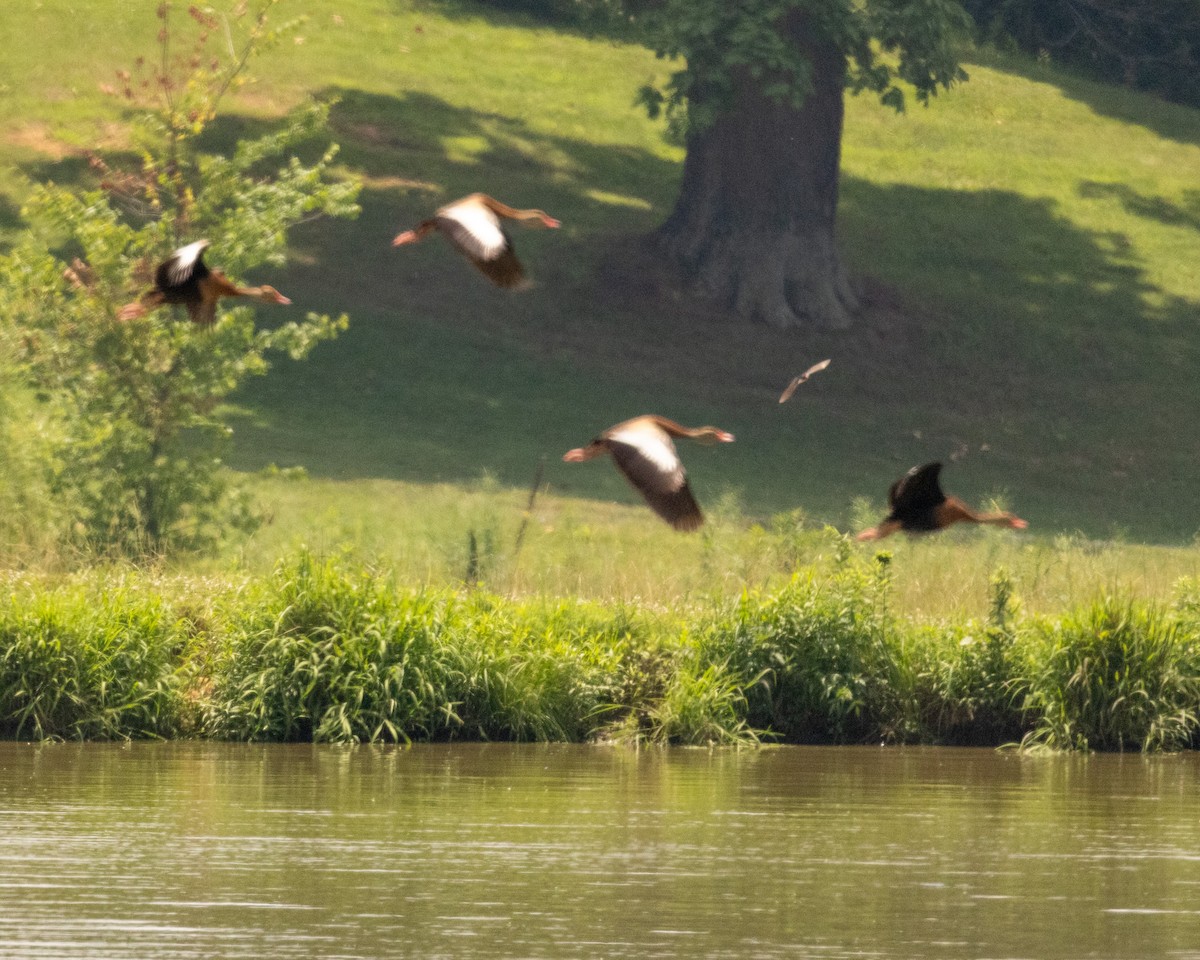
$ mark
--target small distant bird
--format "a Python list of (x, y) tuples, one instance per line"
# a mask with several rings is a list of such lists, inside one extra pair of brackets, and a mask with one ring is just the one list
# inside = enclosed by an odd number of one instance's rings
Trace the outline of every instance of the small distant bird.
[(164, 304), (181, 304), (185, 306), (193, 323), (206, 326), (215, 322), (218, 299), (229, 297), (245, 297), (265, 303), (288, 305), (292, 302), (269, 285), (254, 287), (238, 287), (218, 271), (209, 269), (203, 260), (203, 250), (210, 245), (208, 240), (200, 240), (180, 248), (158, 266), (155, 275), (155, 286), (135, 302), (124, 306), (118, 313), (118, 319), (127, 320), (140, 316)]
[(958, 498), (945, 496), (939, 482), (939, 475), (943, 464), (935, 462), (913, 468), (890, 487), (888, 495), (889, 514), (879, 525), (859, 533), (856, 539), (861, 541), (881, 539), (901, 530), (911, 533), (935, 531), (959, 522), (988, 524), (1022, 530), (1028, 526), (1026, 521), (1006, 512), (980, 514), (971, 510)]
[(562, 458), (567, 462), (582, 462), (610, 452), (617, 467), (657, 514), (677, 530), (690, 531), (702, 526), (703, 516), (688, 484), (684, 467), (677, 454), (671, 437), (686, 437), (705, 443), (734, 442), (732, 434), (712, 426), (688, 428), (658, 415), (642, 415), (615, 425), (604, 431), (587, 446), (568, 451)]
[(514, 251), (511, 240), (502, 225), (501, 220), (513, 220), (547, 228), (559, 228), (561, 222), (538, 209), (521, 210), (510, 207), (483, 193), (474, 193), (438, 209), (432, 218), (422, 221), (414, 228), (398, 234), (393, 241), (393, 247), (417, 242), (433, 230), (438, 230), (486, 276), (499, 287), (511, 289), (528, 286), (523, 268)]
[(826, 359), (815, 364), (798, 376), (795, 377), (784, 390), (779, 399), (780, 404), (786, 402), (792, 395), (798, 386), (808, 380), (810, 376), (827, 368), (832, 360)]

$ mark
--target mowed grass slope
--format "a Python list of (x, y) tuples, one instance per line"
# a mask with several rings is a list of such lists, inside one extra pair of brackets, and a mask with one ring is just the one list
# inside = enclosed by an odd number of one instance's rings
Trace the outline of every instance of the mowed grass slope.
[[(312, 223), (297, 235), (294, 265), (271, 280), (304, 308), (349, 311), (352, 328), (301, 366), (287, 363), (241, 395), (234, 467), (304, 466), (315, 482), (263, 484), (277, 517), (266, 541), (365, 539), (382, 552), (409, 550), (380, 526), (448, 499), (423, 485), (438, 482), (501, 492), (478, 509), (513, 519), (539, 460), (552, 493), (636, 502), (608, 464), (565, 465), (560, 455), (610, 423), (646, 410), (734, 431), (736, 445), (684, 450), (700, 500), (756, 519), (800, 507), (812, 518), (847, 526), (857, 496), (881, 506), (889, 482), (915, 462), (954, 457), (945, 482), (973, 502), (996, 495), (1031, 522), (1033, 537), (1073, 532), (1184, 544), (1200, 529), (1200, 433), (1197, 429), (1200, 283), (1200, 113), (1017, 62), (972, 60), (969, 83), (899, 117), (865, 97), (848, 101), (840, 236), (849, 267), (862, 281), (870, 308), (860, 328), (837, 336), (742, 327), (712, 308), (655, 296), (654, 264), (645, 264), (646, 288), (628, 281), (637, 240), (665, 218), (675, 197), (682, 153), (631, 105), (637, 86), (667, 69), (644, 48), (585, 38), (464, 1), (317, 0), (282, 4), (278, 15), (308, 14), (300, 34), (252, 65), (257, 78), (210, 133), (216, 150), (310, 94), (341, 97), (332, 117), (346, 170), (364, 178), (363, 214), (355, 223)], [(121, 151), (128, 129), (119, 104), (98, 88), (152, 47), (157, 25), (151, 5), (49, 0), (5, 12), (7, 25), (38, 43), (13, 47), (0, 66), (0, 227), (13, 228), (29, 180), (87, 180), (84, 146)], [(390, 238), (446, 200), (481, 189), (519, 206), (540, 206), (565, 222), (562, 230), (513, 234), (537, 286), (517, 296), (492, 289), (438, 239), (395, 251)], [(623, 547), (631, 563), (652, 553), (703, 566), (705, 542), (674, 536), (640, 509), (617, 512), (633, 538)], [(826, 355), (834, 363), (786, 405), (774, 402), (790, 375)], [(598, 526), (614, 517), (607, 505), (542, 502)], [(438, 535), (455, 544), (485, 516)], [(612, 283), (611, 261), (623, 262), (623, 282)], [(542, 516), (541, 536), (565, 529)]]

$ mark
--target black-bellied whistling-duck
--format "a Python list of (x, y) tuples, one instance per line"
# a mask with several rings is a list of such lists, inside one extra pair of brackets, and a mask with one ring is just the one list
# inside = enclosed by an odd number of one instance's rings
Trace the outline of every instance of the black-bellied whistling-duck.
[(652, 509), (677, 530), (694, 530), (703, 523), (703, 516), (688, 484), (684, 468), (676, 452), (672, 437), (686, 437), (706, 443), (735, 441), (732, 434), (711, 426), (688, 428), (661, 416), (643, 415), (615, 425), (604, 431), (587, 446), (568, 451), (562, 458), (567, 462), (582, 462), (610, 452), (619, 470), (641, 494)]
[(1026, 521), (1006, 512), (981, 514), (973, 511), (962, 501), (954, 497), (946, 497), (938, 480), (943, 464), (935, 462), (912, 468), (889, 488), (888, 499), (890, 513), (879, 525), (859, 533), (856, 540), (877, 540), (901, 530), (912, 533), (935, 531), (959, 522), (987, 524), (1022, 530), (1028, 526)]
[(245, 297), (265, 303), (287, 305), (292, 302), (269, 285), (254, 287), (238, 287), (218, 271), (210, 269), (203, 261), (203, 251), (210, 243), (206, 240), (200, 240), (180, 248), (158, 266), (155, 275), (155, 286), (135, 302), (124, 306), (118, 314), (119, 319), (126, 320), (140, 316), (164, 304), (181, 304), (185, 306), (192, 321), (200, 325), (210, 325), (215, 321), (217, 303), (223, 297)]
[(789, 384), (784, 390), (779, 399), (780, 404), (786, 402), (792, 395), (798, 386), (805, 382), (815, 373), (822, 371), (828, 367), (831, 361), (830, 359), (826, 359), (811, 366), (801, 374), (793, 378)]
[(501, 220), (513, 220), (547, 228), (558, 228), (561, 222), (536, 209), (523, 210), (510, 207), (483, 193), (474, 193), (438, 209), (432, 217), (397, 235), (392, 242), (394, 247), (419, 241), (431, 231), (437, 229), (486, 276), (495, 284), (503, 288), (519, 288), (527, 285), (521, 263), (516, 256), (510, 239), (502, 225)]

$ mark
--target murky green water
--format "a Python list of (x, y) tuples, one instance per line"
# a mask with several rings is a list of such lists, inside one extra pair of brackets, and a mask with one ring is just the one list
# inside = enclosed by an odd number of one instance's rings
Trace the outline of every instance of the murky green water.
[(564, 746), (461, 745), (355, 749), (212, 744), (0, 745), (0, 958), (43, 958), (719, 957), (908, 958), (1200, 958), (1200, 758), (1127, 756), (1027, 758), (988, 751), (796, 748), (754, 752), (650, 751)]

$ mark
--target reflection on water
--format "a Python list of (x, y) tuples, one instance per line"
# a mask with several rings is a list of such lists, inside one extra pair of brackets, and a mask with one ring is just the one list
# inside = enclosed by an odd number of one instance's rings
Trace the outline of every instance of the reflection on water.
[(423, 745), (407, 749), (209, 744), (39, 745), (0, 743), (0, 958), (256, 958), (509, 957), (1200, 958), (1200, 760), (1194, 755), (1030, 758), (981, 750), (785, 748), (749, 752), (645, 751), (579, 746)]

